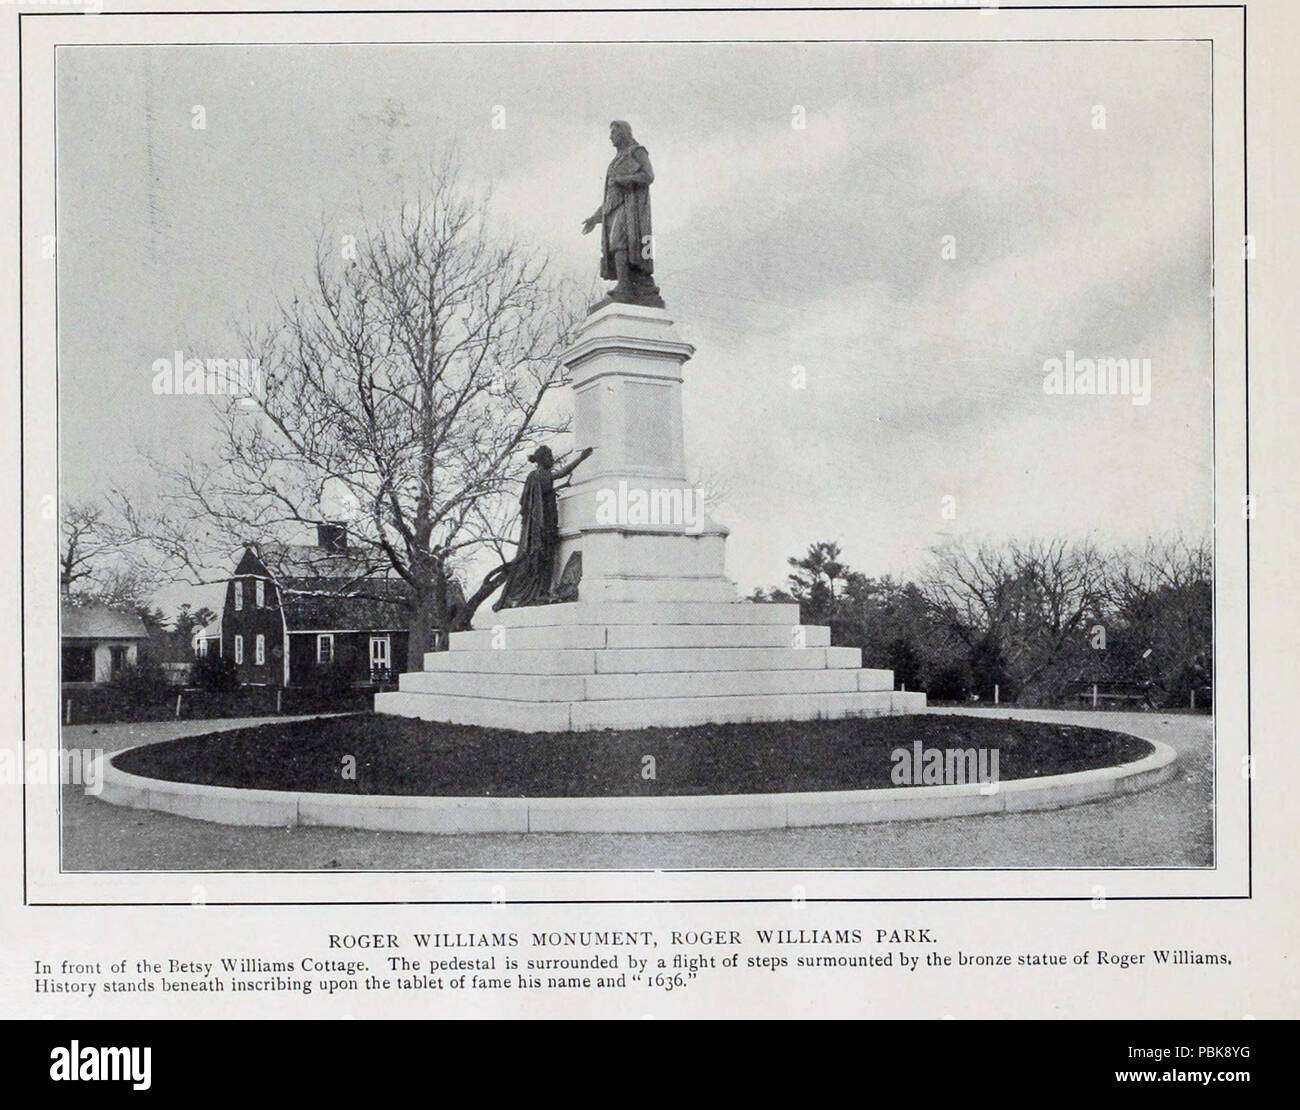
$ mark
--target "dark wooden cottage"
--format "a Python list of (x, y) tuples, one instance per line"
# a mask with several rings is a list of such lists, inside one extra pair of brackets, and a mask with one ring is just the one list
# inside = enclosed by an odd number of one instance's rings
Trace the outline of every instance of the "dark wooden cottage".
[(239, 682), (254, 685), (387, 685), (408, 667), (408, 593), (404, 582), (395, 573), (348, 546), (346, 533), (340, 526), (322, 524), (316, 545), (250, 544), (242, 554), (226, 589), (219, 640), (221, 654), (233, 661)]

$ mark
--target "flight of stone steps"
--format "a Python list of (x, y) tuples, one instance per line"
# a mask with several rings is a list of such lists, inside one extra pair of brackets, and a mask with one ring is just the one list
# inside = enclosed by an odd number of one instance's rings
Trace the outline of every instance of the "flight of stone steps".
[(440, 721), (537, 732), (675, 726), (730, 722), (821, 719), (924, 712), (924, 693), (894, 691), (890, 670), (862, 669), (860, 649), (830, 646), (827, 627), (799, 625), (798, 605), (742, 602), (580, 602), (504, 610), (491, 615), (492, 626), (450, 635), (450, 650), (425, 654), (423, 670), (401, 675), (398, 691), (376, 695), (376, 712)]

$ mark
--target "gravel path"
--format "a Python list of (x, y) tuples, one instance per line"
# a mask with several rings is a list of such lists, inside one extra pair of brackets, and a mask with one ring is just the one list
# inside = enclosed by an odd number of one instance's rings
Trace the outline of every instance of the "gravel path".
[[(65, 870), (366, 870), (680, 868), (816, 868), (1213, 866), (1212, 793), (1212, 726), (1210, 717), (1173, 714), (991, 709), (987, 710), (935, 710), (1079, 724), (1125, 732), (1170, 744), (1179, 754), (1178, 774), (1170, 783), (1136, 795), (1056, 811), (857, 826), (746, 832), (646, 834), (510, 834), (443, 836), (334, 829), (268, 829), (226, 826), (109, 805), (70, 786), (63, 793), (63, 866)], [(114, 751), (141, 743), (257, 723), (234, 719), (65, 727), (65, 745)]]

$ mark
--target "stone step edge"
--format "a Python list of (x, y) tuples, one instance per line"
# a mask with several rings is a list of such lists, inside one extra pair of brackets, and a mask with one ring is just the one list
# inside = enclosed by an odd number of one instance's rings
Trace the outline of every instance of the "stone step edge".
[[(549, 647), (543, 646), (524, 648), (501, 647), (490, 650), (633, 650), (762, 647), (766, 648), (791, 646), (790, 641), (798, 634), (808, 637), (813, 634), (830, 632), (827, 626), (803, 624), (783, 625), (779, 623), (633, 624), (601, 624), (567, 624), (499, 626), (458, 630), (451, 633), (451, 642), (447, 652), (486, 649), (463, 647), (465, 639), (472, 636), (491, 637), (499, 630), (509, 633), (552, 634), (561, 639), (565, 633), (578, 632), (588, 633), (599, 632), (600, 643), (590, 643), (578, 648)], [(652, 639), (656, 638), (659, 630), (689, 629), (707, 637), (736, 637), (736, 639), (704, 644), (694, 643), (648, 643), (610, 647), (611, 632), (617, 637), (624, 637), (642, 631)], [(763, 636), (778, 630), (783, 633), (779, 643), (758, 643), (746, 642), (756, 629)], [(850, 646), (825, 643), (805, 645), (810, 648)], [(424, 654), (445, 654), (440, 651)]]
[[(441, 693), (409, 689), (400, 689), (390, 692), (408, 696), (454, 698), (487, 702), (507, 702), (512, 705), (536, 707), (564, 705), (613, 703), (627, 700), (665, 702), (684, 700), (770, 697), (833, 697), (842, 695), (920, 693), (895, 689), (863, 690), (859, 687), (842, 690), (777, 691), (660, 695), (618, 695), (610, 697), (563, 697), (545, 700), (510, 697), (497, 691), (488, 691), (482, 694), (460, 693)], [(875, 670), (870, 668), (816, 668), (775, 670), (768, 668), (760, 670), (738, 671), (621, 672), (558, 675), (514, 674), (509, 672), (429, 671), (405, 672), (412, 675), (438, 674), (482, 677), (486, 680), (510, 677), (571, 679), (602, 678), (627, 678), (648, 676), (693, 674), (750, 676), (763, 674), (782, 675)]]
[(592, 626), (730, 624), (785, 625), (792, 627), (801, 625), (797, 603), (774, 603), (707, 601), (619, 601), (573, 602), (506, 609), (484, 618), (483, 626), (474, 626), (470, 631), (490, 630), (494, 627), (521, 628)]
[[(793, 648), (771, 645), (726, 645), (702, 647), (673, 645), (630, 648), (452, 648), (448, 651), (424, 653), (422, 671), (405, 673), (476, 673), (486, 675), (512, 675), (565, 677), (583, 675), (651, 673), (657, 674), (704, 673), (751, 673), (755, 671), (820, 670), (863, 670), (884, 671), (890, 668), (864, 667), (860, 661), (832, 662), (831, 651), (860, 652), (860, 649), (839, 645)], [(821, 665), (807, 666), (740, 668), (714, 668), (685, 665), (678, 667), (651, 668), (644, 671), (600, 670), (599, 657), (606, 656), (629, 658), (635, 654), (653, 652), (680, 656), (683, 665), (696, 653), (727, 652), (783, 652), (810, 657), (815, 653), (823, 653)], [(592, 670), (474, 670), (429, 665), (431, 659), (448, 658), (470, 654), (495, 656), (505, 660), (523, 655), (533, 660), (555, 655), (574, 662), (581, 656), (592, 656)]]

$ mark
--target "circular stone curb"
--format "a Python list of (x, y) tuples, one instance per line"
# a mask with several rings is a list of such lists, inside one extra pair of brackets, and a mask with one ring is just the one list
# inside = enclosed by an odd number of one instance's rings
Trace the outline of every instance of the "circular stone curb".
[(112, 765), (113, 756), (102, 757), (101, 799), (112, 804), (157, 811), (224, 824), (267, 827), (312, 826), (427, 833), (619, 832), (634, 833), (748, 830), (858, 824), (1055, 809), (1145, 790), (1173, 778), (1177, 754), (1168, 744), (1145, 739), (1156, 750), (1140, 760), (1104, 768), (1029, 779), (1006, 780), (990, 786), (970, 784), (771, 794), (593, 797), (589, 798), (435, 797), (294, 792), (179, 783), (130, 774)]

